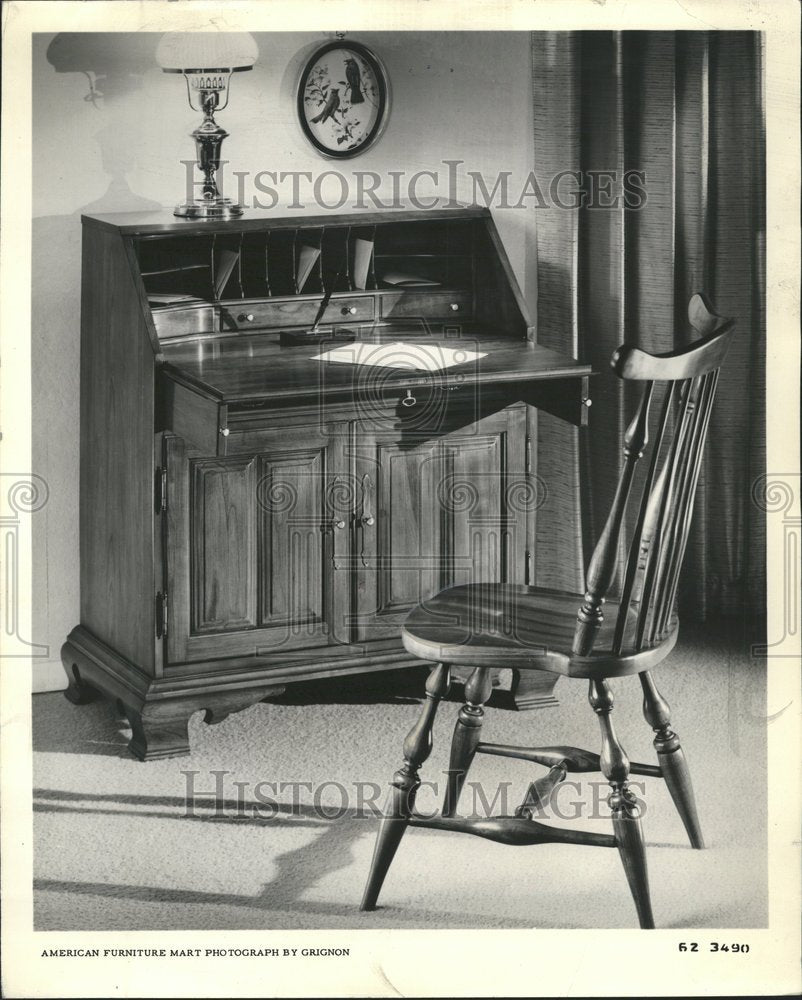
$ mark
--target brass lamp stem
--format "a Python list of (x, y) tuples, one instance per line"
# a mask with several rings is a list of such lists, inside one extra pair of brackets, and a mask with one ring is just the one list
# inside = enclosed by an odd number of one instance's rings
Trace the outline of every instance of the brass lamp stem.
[(191, 133), (196, 145), (197, 162), (204, 177), (201, 196), (207, 201), (219, 201), (221, 196), (216, 183), (215, 175), (220, 165), (220, 155), (222, 142), (229, 134), (214, 120), (214, 112), (218, 103), (218, 93), (205, 91), (200, 94), (204, 117), (202, 124)]
[(217, 185), (216, 174), (220, 167), (222, 141), (230, 134), (215, 121), (214, 114), (219, 104), (219, 92), (214, 89), (199, 89), (200, 110), (203, 114), (203, 122), (190, 134), (195, 141), (197, 164), (203, 175), (200, 199), (187, 202), (176, 207), (174, 214), (181, 217), (226, 219), (243, 215), (243, 207), (222, 196)]

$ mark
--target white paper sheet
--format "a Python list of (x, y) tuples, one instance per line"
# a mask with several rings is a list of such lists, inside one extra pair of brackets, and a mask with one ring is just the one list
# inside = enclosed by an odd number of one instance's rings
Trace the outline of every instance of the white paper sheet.
[(372, 241), (357, 238), (354, 242), (354, 256), (353, 279), (355, 288), (361, 290), (365, 290), (374, 246)]
[(296, 280), (296, 290), (299, 294), (303, 289), (309, 277), (313, 267), (320, 255), (320, 249), (306, 245), (302, 245), (300, 249), (298, 266)]
[(312, 357), (312, 360), (384, 367), (429, 371), (438, 371), (476, 360), (486, 356), (487, 352), (474, 352), (459, 348), (446, 347), (436, 343), (428, 344), (397, 342), (382, 344), (366, 342), (353, 342)]

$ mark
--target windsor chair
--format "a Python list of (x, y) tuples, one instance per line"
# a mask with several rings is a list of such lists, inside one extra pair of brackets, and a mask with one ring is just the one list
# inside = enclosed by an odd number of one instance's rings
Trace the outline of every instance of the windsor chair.
[[(361, 909), (372, 910), (402, 837), (408, 826), (468, 833), (506, 844), (571, 843), (618, 848), (642, 928), (654, 928), (640, 815), (629, 782), (630, 774), (663, 777), (694, 849), (704, 846), (688, 768), (677, 734), (671, 728), (670, 711), (650, 672), (673, 650), (679, 629), (675, 607), (679, 575), (692, 517), (693, 500), (720, 369), (732, 335), (733, 320), (717, 316), (701, 294), (690, 299), (688, 314), (691, 329), (701, 337), (687, 347), (658, 356), (627, 345), (617, 348), (610, 363), (617, 377), (644, 383), (639, 405), (624, 437), (622, 469), (610, 512), (587, 571), (584, 595), (513, 584), (473, 584), (448, 588), (413, 610), (402, 629), (406, 650), (435, 664), (429, 676), (421, 715), (403, 742), (404, 763), (392, 778), (390, 797), (380, 827)], [(589, 681), (589, 701), (601, 727), (601, 755), (567, 746), (529, 748), (480, 742), (480, 735), (494, 667), (543, 670)], [(477, 752), (520, 759), (548, 767), (547, 773), (531, 783), (515, 815), (469, 819), (455, 816), (458, 799), (469, 768)], [(568, 773), (601, 771), (611, 788), (612, 835), (555, 827), (531, 818)], [(434, 715), (450, 684), (451, 666), (472, 667), (453, 737), (446, 791), (440, 816), (422, 817), (413, 812), (420, 768), (431, 752)], [(653, 730), (658, 765), (630, 763), (613, 726), (610, 679), (637, 674), (643, 688), (643, 715)], [(604, 604), (616, 576), (626, 514), (631, 501), (635, 526), (624, 562), (621, 596)], [(662, 393), (653, 441), (642, 487), (633, 491), (636, 467), (649, 441), (650, 408)]]

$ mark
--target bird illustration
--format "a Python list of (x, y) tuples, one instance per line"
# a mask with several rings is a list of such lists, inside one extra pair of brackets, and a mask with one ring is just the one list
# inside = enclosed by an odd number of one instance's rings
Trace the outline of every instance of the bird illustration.
[(340, 103), (339, 88), (332, 88), (321, 112), (315, 117), (311, 119), (311, 123), (322, 123), (332, 117), (339, 107)]
[(354, 58), (349, 57), (345, 61), (345, 65), (346, 69), (345, 73), (351, 96), (351, 104), (364, 103), (364, 98), (361, 89), (361, 72), (359, 66)]

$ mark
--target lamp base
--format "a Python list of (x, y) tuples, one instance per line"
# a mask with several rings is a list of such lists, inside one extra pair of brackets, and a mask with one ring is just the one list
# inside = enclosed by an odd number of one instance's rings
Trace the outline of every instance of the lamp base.
[(232, 203), (229, 199), (221, 198), (213, 200), (190, 202), (178, 205), (174, 211), (174, 216), (197, 219), (227, 219), (239, 217), (245, 212), (242, 205)]

